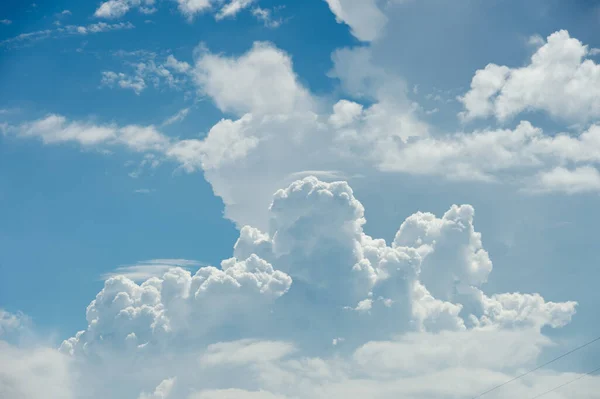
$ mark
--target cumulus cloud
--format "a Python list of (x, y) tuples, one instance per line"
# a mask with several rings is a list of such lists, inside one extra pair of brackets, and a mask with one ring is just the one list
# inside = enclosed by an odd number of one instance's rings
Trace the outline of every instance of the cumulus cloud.
[[(492, 262), (483, 247), (482, 236), (474, 229), (474, 210), (470, 205), (453, 206), (442, 216), (419, 212), (405, 219), (391, 244), (364, 234), (364, 208), (345, 181), (327, 183), (308, 176), (275, 193), (269, 210), (270, 226), (267, 232), (248, 226), (242, 228), (231, 258), (223, 261), (219, 267), (202, 266), (193, 274), (177, 265), (185, 260), (154, 260), (172, 266), (163, 273), (135, 282), (124, 275), (112, 275), (86, 310), (87, 328), (62, 343), (60, 350), (20, 348), (1, 342), (0, 391), (6, 398), (29, 397), (137, 397), (141, 399), (206, 398), (327, 398), (472, 396), (535, 365), (542, 352), (554, 343), (540, 332), (546, 326), (558, 328), (568, 323), (575, 312), (575, 302), (548, 302), (539, 294), (503, 293), (487, 296), (482, 287), (492, 271)], [(548, 370), (511, 384), (511, 394), (528, 397), (576, 374)], [(578, 389), (583, 398), (600, 387), (598, 378), (591, 378)]]
[[(600, 66), (585, 57), (592, 55), (588, 47), (578, 40), (571, 37), (565, 29), (549, 35), (533, 55), (529, 64), (522, 67), (513, 68), (494, 64), (489, 64), (483, 69), (477, 71), (472, 81), (470, 90), (463, 96), (459, 98), (465, 109), (459, 116), (467, 120), (492, 116), (501, 121), (505, 121), (523, 112), (532, 111), (543, 111), (555, 118), (572, 122), (581, 122), (585, 123), (600, 118)], [(539, 38), (534, 41), (539, 43)]]
[(600, 172), (595, 167), (587, 166), (582, 166), (574, 169), (569, 169), (562, 167), (557, 167), (548, 171), (540, 172), (536, 177), (531, 186), (524, 189), (535, 192), (541, 192), (562, 191), (571, 194), (575, 194), (589, 192), (596, 192), (600, 191)]
[(581, 133), (560, 133), (551, 135), (524, 120), (512, 128), (491, 128), (445, 133), (434, 133), (429, 125), (420, 118), (421, 110), (407, 98), (405, 82), (374, 65), (368, 49), (345, 49), (335, 52), (331, 76), (339, 79), (345, 92), (357, 100), (342, 99), (331, 105), (325, 104), (300, 83), (294, 71), (291, 59), (286, 53), (267, 43), (256, 43), (249, 51), (236, 57), (215, 54), (201, 48), (193, 66), (171, 57), (153, 67), (138, 67), (143, 71), (164, 71), (164, 80), (176, 75), (195, 83), (200, 93), (210, 97), (223, 112), (235, 114), (233, 118), (224, 118), (212, 127), (205, 138), (180, 140), (167, 137), (154, 127), (133, 126), (123, 127), (68, 120), (56, 114), (17, 126), (6, 126), (3, 131), (16, 133), (19, 137), (40, 137), (46, 144), (73, 141), (85, 146), (112, 146), (121, 144), (135, 151), (150, 151), (156, 162), (169, 158), (189, 173), (201, 169), (215, 192), (225, 202), (225, 215), (240, 226), (250, 224), (266, 230), (268, 221), (266, 210), (272, 193), (280, 186), (289, 184), (301, 171), (336, 171), (336, 175), (350, 176), (388, 172), (435, 176), (446, 179), (516, 184), (532, 194), (553, 191), (571, 193), (599, 190), (594, 171), (600, 162), (600, 128), (594, 124)]
[(70, 369), (70, 359), (53, 349), (44, 347), (24, 348), (13, 346), (7, 343), (0, 338), (0, 397), (8, 399), (26, 398), (31, 399), (39, 399), (48, 397), (69, 399), (74, 398), (73, 391), (74, 376)]
[(378, 5), (376, 0), (325, 0), (339, 23), (346, 23), (350, 28), (352, 33), (357, 39), (367, 42), (374, 40), (379, 36), (387, 23), (387, 19), (385, 15)]
[(250, 50), (239, 57), (226, 57), (206, 51), (201, 51), (195, 63), (193, 75), (202, 92), (211, 97), (221, 111), (228, 112), (233, 112), (239, 115), (249, 112), (258, 113), (287, 114), (301, 112), (309, 108), (311, 104), (311, 98), (308, 92), (299, 82), (293, 70), (291, 57), (268, 43), (256, 42)]

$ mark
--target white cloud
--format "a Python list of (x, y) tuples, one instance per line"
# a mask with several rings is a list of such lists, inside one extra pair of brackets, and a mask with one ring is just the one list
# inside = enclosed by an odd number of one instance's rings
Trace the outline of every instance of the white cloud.
[[(368, 49), (342, 50), (335, 52), (333, 76), (339, 78), (345, 91), (358, 98), (366, 98), (370, 105), (342, 99), (328, 111), (318, 99), (299, 83), (288, 55), (269, 44), (256, 43), (250, 51), (237, 57), (218, 56), (201, 49), (195, 65), (188, 70), (201, 91), (210, 97), (222, 111), (236, 113), (239, 117), (221, 120), (211, 128), (205, 139), (171, 140), (152, 127), (123, 127), (67, 121), (64, 117), (54, 116), (15, 127), (6, 126), (5, 131), (16, 131), (19, 136), (39, 136), (47, 143), (75, 141), (87, 146), (124, 144), (135, 151), (152, 151), (158, 162), (165, 157), (174, 161), (187, 171), (203, 170), (214, 191), (225, 203), (225, 215), (241, 227), (248, 223), (266, 229), (269, 216), (265, 213), (272, 192), (282, 185), (290, 184), (301, 171), (336, 171), (337, 175), (350, 176), (388, 172), (438, 176), (445, 179), (508, 183), (527, 187), (545, 172), (557, 168), (588, 170), (587, 179), (579, 179), (575, 191), (564, 184), (552, 184), (553, 191), (572, 192), (598, 189), (590, 170), (600, 165), (600, 128), (594, 124), (580, 134), (564, 133), (549, 135), (525, 120), (511, 129), (487, 129), (443, 134), (435, 133), (419, 116), (423, 111), (408, 99), (404, 82), (373, 64)], [(175, 71), (180, 62), (173, 58), (169, 63), (139, 69)], [(146, 139), (136, 145), (129, 132), (147, 132)]]
[(178, 8), (181, 13), (191, 21), (198, 14), (206, 11), (211, 8), (212, 4), (212, 0), (176, 0), (178, 4)]
[[(468, 205), (454, 206), (440, 218), (428, 213), (417, 213), (404, 220), (391, 246), (362, 232), (365, 211), (346, 182), (325, 183), (309, 177), (275, 193), (270, 210), (271, 228), (265, 233), (249, 226), (242, 229), (234, 248), (234, 257), (223, 261), (220, 268), (201, 267), (194, 275), (177, 266), (137, 283), (124, 276), (111, 276), (86, 311), (88, 327), (63, 343), (61, 349), (71, 360), (49, 349), (41, 357), (12, 348), (2, 354), (19, 353), (20, 363), (58, 362), (59, 366), (47, 368), (56, 397), (137, 397), (141, 399), (206, 398), (322, 398), (471, 397), (536, 365), (545, 348), (556, 345), (541, 333), (543, 326), (560, 327), (568, 323), (575, 311), (575, 302), (546, 302), (542, 296), (516, 293), (487, 296), (481, 289), (493, 267), (473, 224), (473, 208)], [(526, 398), (578, 375), (545, 370), (516, 381), (504, 393)], [(14, 363), (0, 362), (11, 366), (0, 370), (0, 381), (23, 381), (6, 385), (19, 393), (41, 387), (45, 390), (27, 392), (35, 399), (49, 394), (41, 379), (29, 385), (35, 367), (14, 367)], [(593, 377), (578, 387), (582, 398), (600, 389), (600, 379)], [(158, 259), (150, 263), (176, 265), (186, 261)], [(371, 304), (367, 312), (350, 309), (367, 300)]]
[(149, 54), (142, 52), (128, 55), (139, 56), (143, 59), (136, 63), (128, 63), (133, 69), (133, 73), (129, 73), (106, 71), (102, 72), (101, 86), (112, 87), (118, 86), (123, 89), (131, 89), (138, 95), (147, 88), (150, 83), (156, 88), (159, 88), (164, 85), (175, 90), (180, 90), (184, 88), (187, 83), (187, 73), (191, 66), (185, 62), (179, 61), (170, 54), (164, 63), (157, 63), (154, 59), (154, 54)]
[(233, 112), (239, 115), (249, 112), (260, 114), (268, 113), (277, 114), (287, 114), (305, 111), (311, 106), (311, 98), (306, 89), (302, 87), (293, 71), (291, 58), (287, 54), (268, 43), (256, 42), (250, 51), (238, 57), (226, 57), (202, 51), (196, 61), (193, 72), (196, 82), (204, 93), (211, 97), (218, 107), (225, 112)]
[(180, 110), (175, 114), (173, 115), (163, 122), (162, 126), (166, 126), (183, 121), (187, 116), (190, 110), (189, 106), (188, 108), (184, 108)]
[(171, 379), (166, 379), (161, 382), (156, 388), (152, 394), (142, 393), (138, 399), (167, 399), (171, 398), (171, 392), (176, 382), (176, 378), (169, 378)]
[(217, 13), (215, 17), (218, 20), (222, 20), (220, 19), (235, 17), (238, 13), (244, 9), (249, 7), (253, 4), (255, 0), (230, 0), (229, 2), (222, 6), (221, 10)]
[[(130, 265), (118, 267), (115, 271), (103, 274), (101, 279), (106, 280), (118, 276), (123, 276), (135, 282), (145, 281), (153, 277), (161, 277), (172, 268), (177, 267), (188, 270), (193, 268), (197, 268), (203, 264), (199, 261), (182, 259), (152, 259), (154, 260), (141, 261), (134, 265)], [(135, 190), (138, 192), (146, 193), (150, 191)]]
[(11, 313), (1, 308), (0, 309), (0, 339), (10, 334), (17, 332), (29, 324), (29, 319), (24, 315), (20, 313), (16, 314)]
[(26, 44), (41, 40), (48, 38), (57, 38), (72, 35), (83, 35), (94, 34), (113, 31), (133, 29), (135, 27), (131, 22), (123, 23), (108, 24), (103, 22), (91, 24), (85, 26), (69, 25), (63, 27), (59, 27), (55, 29), (49, 29), (43, 30), (20, 34), (20, 35), (0, 41), (0, 46)]
[(95, 17), (108, 19), (119, 18), (123, 16), (133, 8), (140, 7), (140, 11), (151, 9), (155, 2), (155, 0), (111, 0), (101, 3), (95, 13)]
[(387, 18), (383, 12), (378, 6), (376, 0), (325, 0), (328, 4), (330, 9), (336, 17), (337, 23), (346, 23), (350, 28), (352, 33), (357, 39), (367, 42), (375, 40), (382, 32), (387, 22)]
[(47, 348), (19, 348), (0, 340), (0, 397), (8, 399), (18, 399), (22, 398), (33, 399), (39, 399), (51, 397), (68, 399), (75, 398), (72, 389), (74, 377), (70, 369), (70, 359), (53, 349)]
[(280, 18), (275, 19), (273, 16), (273, 12), (272, 10), (259, 7), (254, 7), (252, 10), (252, 15), (257, 19), (263, 23), (265, 27), (274, 29), (280, 26), (284, 21)]
[(491, 116), (504, 121), (526, 111), (545, 111), (553, 117), (562, 120), (587, 123), (600, 117), (600, 67), (593, 61), (585, 58), (590, 54), (590, 50), (578, 40), (571, 37), (565, 29), (550, 35), (532, 57), (528, 65), (518, 68), (488, 64), (485, 68), (476, 72), (471, 84), (471, 88), (460, 100), (466, 110), (459, 115), (466, 120)]
[(277, 342), (260, 341), (249, 339), (239, 341), (213, 344), (208, 346), (206, 350), (202, 355), (199, 362), (201, 366), (207, 368), (226, 365), (243, 365), (276, 361), (294, 353), (296, 349), (291, 343)]
[(562, 167), (557, 167), (548, 171), (540, 172), (536, 177), (531, 187), (527, 187), (526, 190), (537, 192), (542, 192), (561, 191), (570, 194), (575, 194), (589, 192), (600, 192), (600, 173), (597, 168), (589, 166), (584, 166), (573, 169), (569, 169)]
[(126, 89), (130, 89), (134, 91), (138, 95), (146, 88), (146, 84), (143, 78), (139, 76), (131, 77), (123, 73), (116, 73), (112, 71), (103, 71), (102, 74), (101, 85), (105, 86), (112, 87), (116, 84), (121, 88)]
[(63, 116), (50, 114), (46, 117), (8, 129), (21, 137), (37, 137), (47, 144), (54, 144), (68, 142), (75, 142), (87, 147), (102, 145), (123, 145), (136, 152), (157, 151), (164, 151), (169, 144), (169, 139), (156, 130), (153, 126), (146, 126), (128, 125), (120, 128), (114, 125), (98, 125), (81, 122), (70, 122)]
[(12, 21), (8, 19), (2, 19), (1, 21), (0, 19), (0, 24), (7, 25), (13, 24), (12, 23)]
[[(178, 11), (191, 23), (197, 15), (207, 12), (214, 12), (217, 20), (233, 17), (241, 11), (251, 6), (256, 0), (173, 0), (177, 5)], [(122, 17), (133, 9), (137, 9), (144, 14), (151, 14), (158, 10), (154, 7), (156, 0), (109, 0), (100, 4), (94, 15), (99, 18), (113, 19)]]
[(178, 73), (185, 73), (189, 71), (191, 67), (190, 66), (187, 62), (180, 61), (176, 59), (173, 55), (169, 55), (164, 65), (168, 68)]

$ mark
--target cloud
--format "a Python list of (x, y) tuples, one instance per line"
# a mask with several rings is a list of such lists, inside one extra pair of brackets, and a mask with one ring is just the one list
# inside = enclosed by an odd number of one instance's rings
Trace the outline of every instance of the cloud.
[(477, 71), (472, 81), (470, 90), (463, 96), (459, 98), (465, 109), (460, 115), (464, 120), (493, 116), (501, 121), (505, 121), (523, 112), (534, 111), (543, 111), (557, 119), (585, 123), (600, 117), (600, 67), (593, 61), (585, 58), (590, 55), (590, 50), (578, 40), (571, 37), (565, 29), (550, 35), (532, 56), (529, 64), (519, 68), (489, 64), (483, 69)]
[(175, 114), (173, 115), (163, 122), (162, 126), (166, 126), (183, 121), (187, 116), (190, 110), (189, 106), (188, 108), (184, 108), (180, 110)]
[[(134, 397), (146, 399), (203, 398), (320, 398), (471, 397), (534, 366), (547, 348), (557, 345), (542, 333), (544, 326), (558, 328), (568, 323), (575, 312), (575, 302), (548, 302), (539, 294), (501, 293), (489, 296), (481, 289), (493, 269), (480, 234), (474, 229), (474, 210), (470, 205), (453, 206), (442, 216), (419, 212), (405, 218), (391, 244), (364, 234), (364, 209), (346, 182), (327, 183), (310, 176), (276, 192), (269, 210), (271, 225), (265, 232), (249, 226), (243, 228), (233, 250), (233, 257), (223, 261), (220, 267), (202, 266), (193, 274), (177, 265), (197, 264), (193, 261), (158, 259), (144, 263), (171, 266), (162, 273), (135, 281), (123, 275), (111, 275), (86, 311), (87, 328), (64, 341), (59, 350), (21, 348), (1, 342), (0, 392), (9, 399), (21, 397)], [(581, 374), (547, 370), (530, 375), (505, 387), (505, 394), (527, 398)], [(600, 389), (600, 379), (592, 376), (578, 386), (577, 393), (583, 398)], [(367, 300), (370, 304), (364, 311), (354, 310)]]
[(101, 85), (105, 86), (112, 87), (116, 84), (121, 88), (126, 89), (130, 89), (134, 91), (138, 95), (146, 88), (146, 84), (143, 78), (139, 76), (131, 77), (123, 73), (116, 73), (112, 71), (103, 71), (102, 74)]
[(150, 83), (154, 88), (159, 88), (164, 85), (175, 90), (181, 90), (187, 85), (187, 73), (190, 68), (190, 64), (180, 61), (170, 54), (163, 63), (158, 63), (154, 60), (155, 54), (148, 54), (144, 52), (139, 53), (135, 52), (134, 54), (119, 54), (126, 55), (138, 56), (143, 59), (135, 63), (127, 62), (133, 69), (133, 73), (128, 73), (109, 71), (102, 71), (101, 86), (105, 86), (111, 88), (116, 86), (123, 89), (131, 89), (138, 95), (147, 88)]
[(273, 16), (273, 12), (272, 10), (259, 7), (254, 7), (252, 10), (252, 15), (258, 20), (262, 22), (265, 27), (274, 29), (279, 27), (284, 21), (280, 18), (275, 19)]
[[(374, 65), (370, 50), (363, 48), (338, 50), (333, 54), (334, 67), (329, 75), (338, 79), (345, 93), (356, 100), (342, 99), (332, 104), (314, 95), (298, 81), (290, 56), (268, 43), (255, 43), (249, 51), (235, 57), (211, 53), (205, 49), (200, 50), (193, 66), (169, 57), (164, 64), (154, 63), (154, 67), (140, 67), (142, 71), (161, 70), (174, 74), (176, 70), (186, 71), (181, 77), (196, 85), (199, 92), (211, 99), (220, 110), (234, 115), (216, 122), (204, 139), (179, 140), (167, 137), (153, 126), (122, 127), (74, 121), (55, 115), (45, 119), (5, 128), (21, 137), (40, 137), (47, 143), (74, 141), (86, 146), (112, 146), (121, 144), (137, 152), (149, 150), (153, 165), (169, 159), (188, 172), (202, 170), (214, 192), (225, 203), (225, 215), (242, 227), (247, 223), (264, 229), (268, 227), (267, 207), (272, 193), (279, 187), (291, 183), (301, 171), (335, 171), (339, 176), (376, 175), (383, 173), (397, 173), (437, 177), (452, 181), (471, 181), (506, 184), (538, 195), (550, 191), (572, 193), (599, 190), (593, 171), (600, 163), (600, 128), (595, 123), (579, 133), (547, 133), (527, 121), (521, 121), (511, 128), (490, 128), (451, 132), (437, 132), (421, 118), (426, 112), (408, 98), (407, 86), (401, 78)], [(578, 177), (576, 189), (546, 173), (558, 168), (587, 173), (585, 178)], [(139, 134), (142, 143), (136, 146), (127, 131)]]
[(562, 167), (557, 167), (549, 171), (540, 172), (536, 177), (531, 187), (525, 189), (534, 192), (544, 192), (561, 191), (570, 194), (574, 194), (590, 192), (600, 192), (600, 172), (596, 168), (588, 166), (584, 166), (573, 169), (569, 169)]
[(206, 11), (212, 7), (212, 0), (176, 0), (178, 4), (178, 8), (182, 15), (184, 15), (191, 22), (196, 15)]
[(142, 393), (138, 399), (169, 399), (174, 385), (176, 382), (176, 378), (169, 378), (171, 379), (166, 379), (161, 382), (156, 388), (152, 394)]
[[(107, 280), (113, 277), (122, 276), (136, 282), (147, 280), (153, 277), (161, 277), (172, 268), (179, 267), (188, 270), (202, 265), (202, 262), (193, 260), (179, 259), (152, 259), (154, 260), (141, 261), (134, 265), (121, 266), (112, 272), (103, 274), (101, 279)], [(140, 192), (140, 190), (136, 190), (136, 192)], [(146, 194), (146, 191), (141, 192)]]
[(381, 33), (387, 22), (387, 18), (383, 12), (378, 6), (376, 0), (325, 0), (339, 23), (345, 23), (351, 28), (351, 32), (357, 39), (367, 42), (375, 40)]
[(76, 397), (73, 393), (73, 383), (74, 377), (70, 369), (70, 359), (52, 348), (22, 348), (11, 345), (0, 339), (0, 397), (8, 399), (26, 398), (39, 399), (47, 397), (71, 399)]
[(123, 16), (133, 8), (139, 7), (142, 12), (151, 10), (156, 0), (110, 0), (100, 4), (97, 10), (95, 11), (94, 16), (100, 18), (105, 18), (110, 19), (119, 18)]
[(0, 24), (7, 25), (13, 24), (12, 23), (12, 21), (8, 19), (2, 19), (1, 21), (0, 19)]
[(68, 25), (63, 27), (59, 27), (55, 29), (49, 29), (43, 30), (20, 34), (20, 35), (0, 41), (0, 46), (6, 46), (11, 45), (16, 46), (20, 44), (23, 45), (48, 38), (58, 38), (73, 35), (82, 35), (95, 34), (104, 32), (133, 29), (135, 27), (131, 22), (123, 23), (108, 24), (103, 22), (91, 24), (85, 26), (73, 25)]
[(14, 314), (0, 308), (0, 339), (2, 339), (17, 332), (23, 328), (29, 325), (30, 321), (26, 316), (21, 313)]
[(301, 86), (292, 68), (292, 60), (287, 54), (268, 43), (262, 42), (255, 42), (250, 50), (239, 57), (226, 57), (205, 51), (200, 53), (194, 66), (193, 76), (201, 91), (212, 98), (222, 112), (232, 112), (239, 115), (249, 112), (259, 113), (287, 114), (304, 111), (311, 106), (311, 97), (305, 88)]
[(222, 6), (221, 10), (217, 13), (215, 17), (218, 20), (222, 20), (220, 19), (235, 17), (238, 13), (244, 9), (249, 7), (253, 4), (255, 0), (230, 0), (229, 2)]
[(130, 125), (119, 127), (112, 124), (100, 125), (83, 122), (70, 122), (63, 116), (51, 114), (40, 119), (10, 128), (10, 131), (21, 137), (37, 137), (47, 144), (55, 144), (67, 142), (75, 142), (86, 147), (102, 145), (123, 145), (136, 152), (159, 151), (169, 144), (169, 139), (156, 130), (153, 126), (144, 126)]

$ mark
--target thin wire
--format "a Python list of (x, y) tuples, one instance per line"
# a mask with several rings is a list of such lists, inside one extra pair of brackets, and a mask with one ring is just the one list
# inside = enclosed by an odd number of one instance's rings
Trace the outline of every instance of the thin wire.
[(477, 399), (508, 384), (521, 378), (538, 370), (559, 360), (585, 347), (586, 347), (595, 342), (600, 341), (600, 336), (580, 346), (575, 348), (570, 351), (559, 356), (537, 367), (526, 372), (511, 379), (488, 390), (472, 398), (473, 399)]
[(585, 377), (593, 374), (599, 371), (600, 371), (600, 367), (596, 369), (585, 374), (579, 376), (565, 383), (545, 392), (531, 398), (529, 399), (536, 399), (541, 397), (547, 394), (555, 391), (561, 388), (579, 380)]

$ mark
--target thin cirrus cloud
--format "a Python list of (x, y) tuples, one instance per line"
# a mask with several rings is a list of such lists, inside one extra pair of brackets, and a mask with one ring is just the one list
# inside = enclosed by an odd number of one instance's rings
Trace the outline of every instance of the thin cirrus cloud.
[(57, 38), (75, 35), (80, 36), (120, 30), (126, 30), (136, 28), (131, 22), (123, 22), (110, 24), (103, 22), (99, 22), (88, 25), (69, 25), (53, 29), (49, 29), (25, 33), (20, 34), (17, 36), (0, 41), (0, 46), (20, 46), (30, 44), (34, 42), (50, 38)]
[[(205, 264), (197, 260), (179, 259), (151, 259), (153, 260), (140, 261), (133, 265), (120, 266), (113, 271), (102, 275), (101, 280), (107, 280), (113, 277), (120, 276), (124, 276), (131, 280), (136, 282), (148, 280), (152, 277), (162, 277), (166, 272), (175, 267), (183, 268), (187, 270), (197, 268)], [(146, 193), (150, 191), (142, 189), (135, 192)]]

